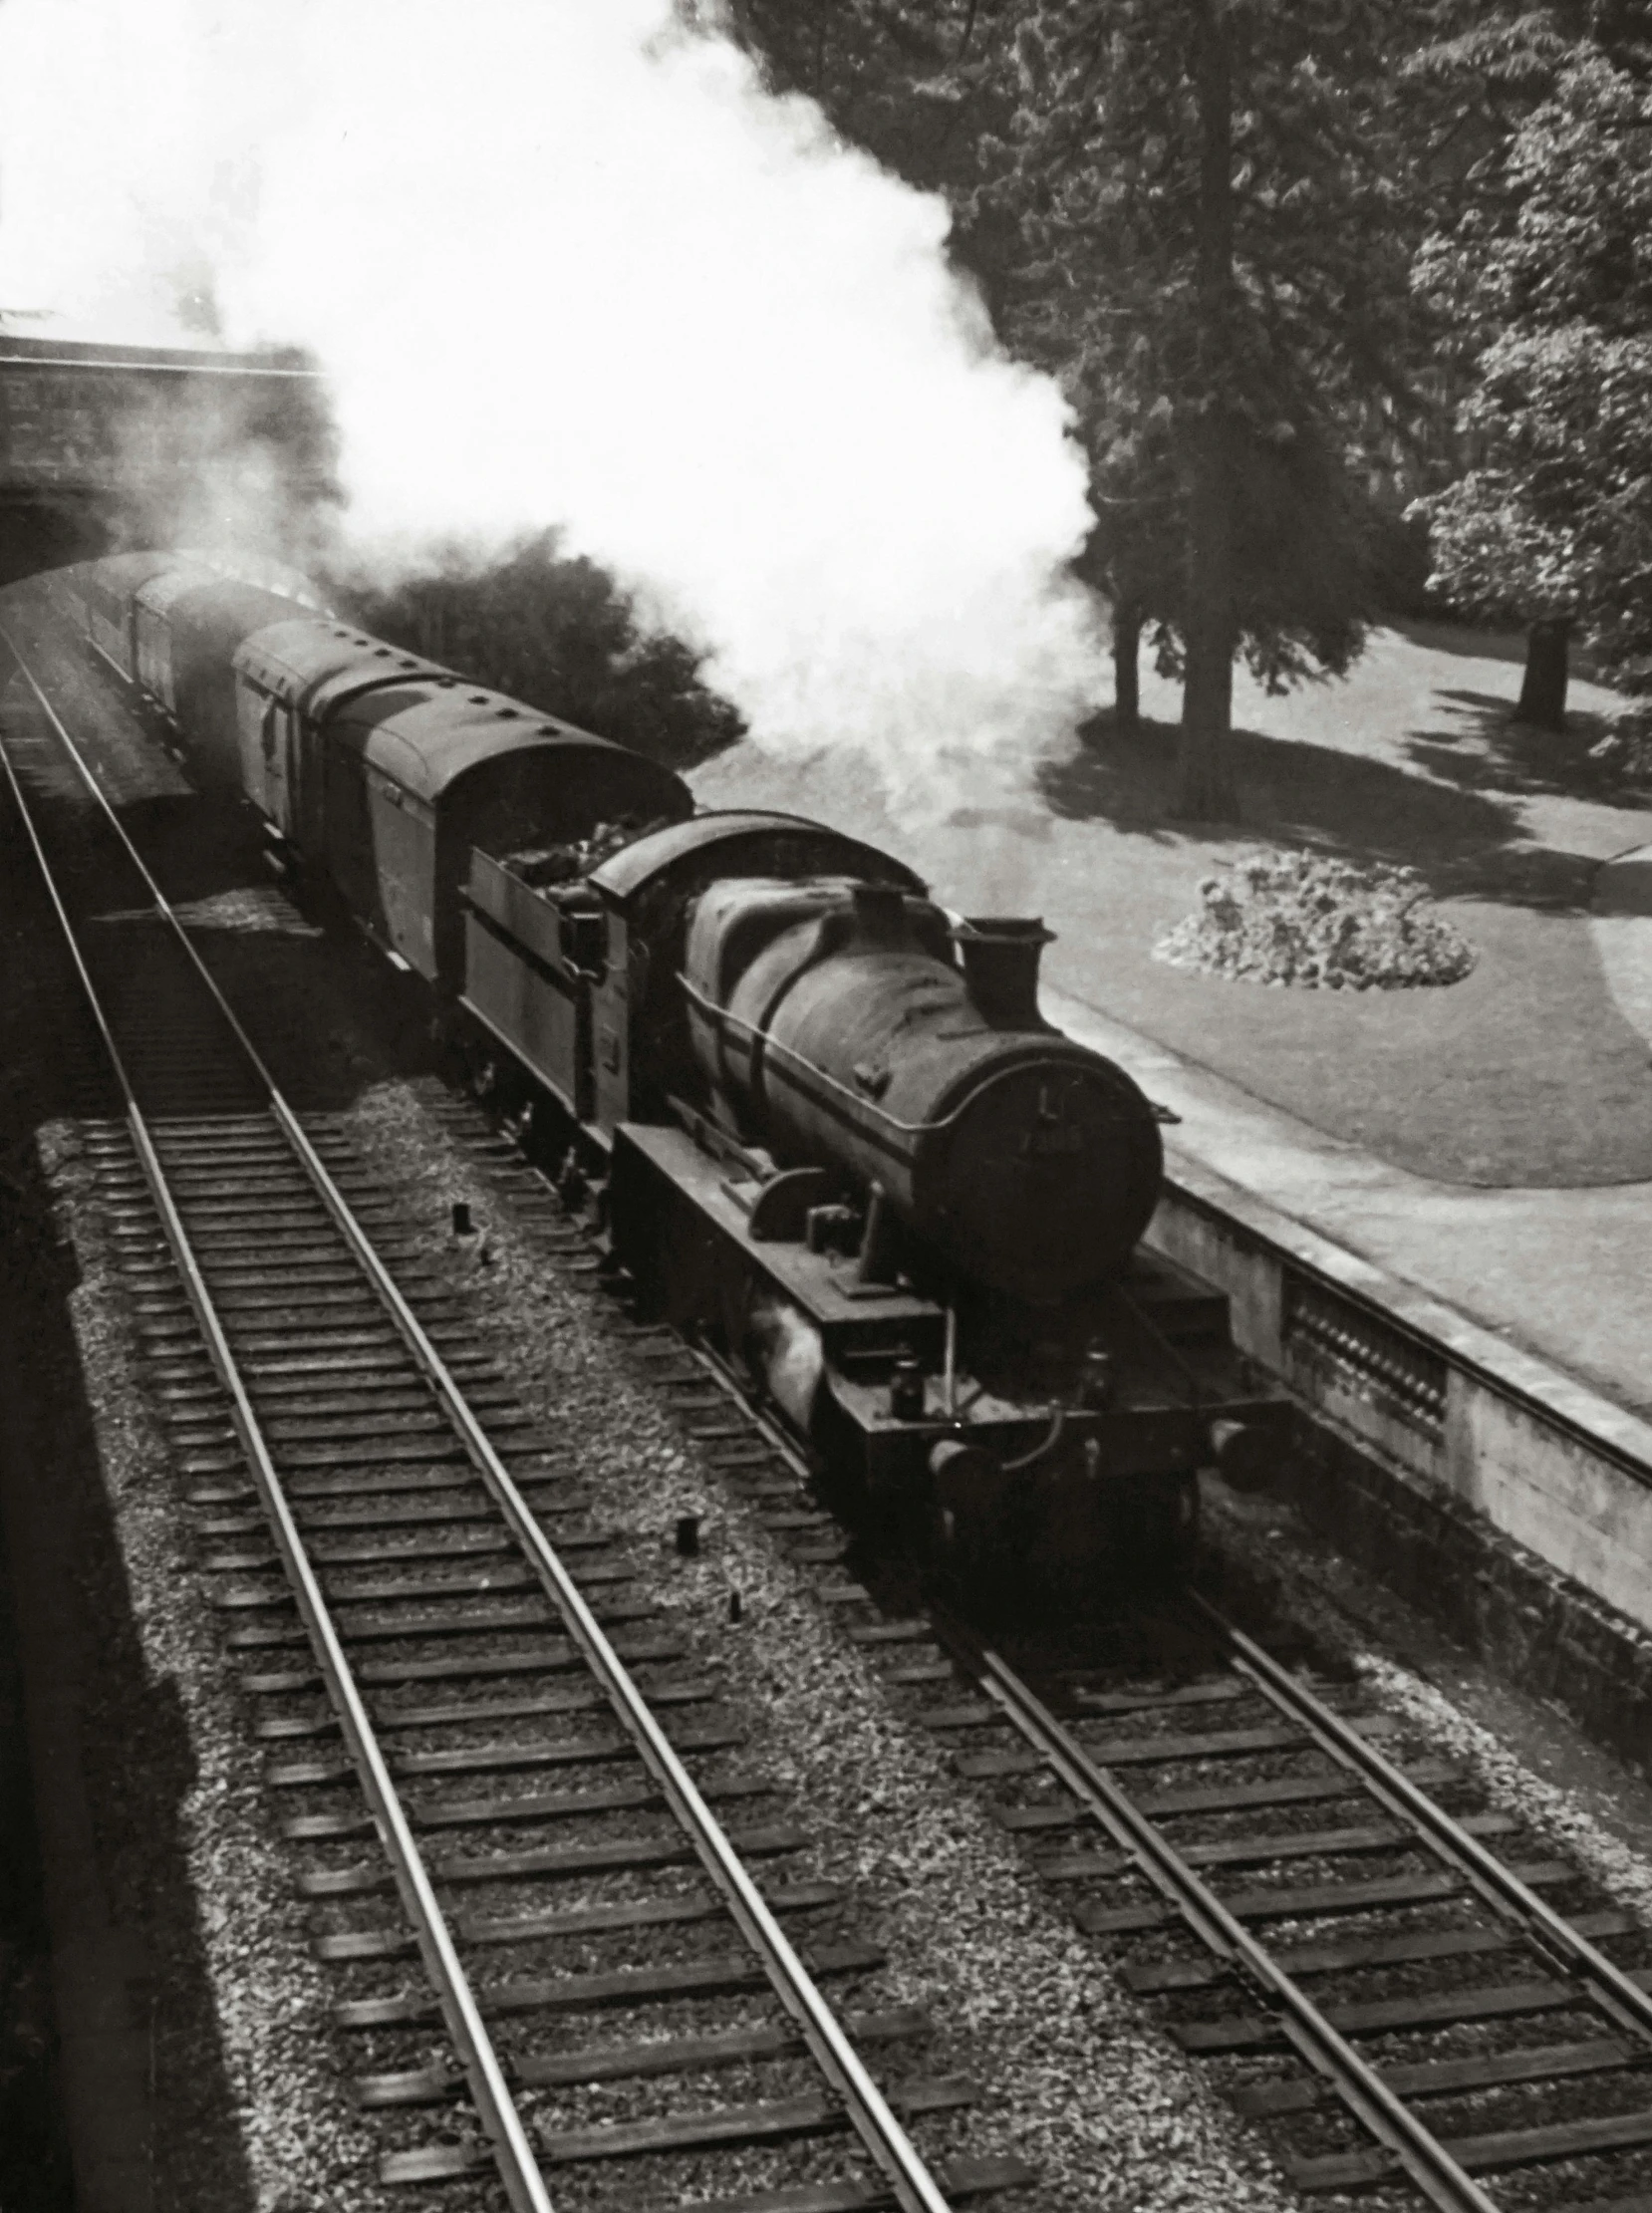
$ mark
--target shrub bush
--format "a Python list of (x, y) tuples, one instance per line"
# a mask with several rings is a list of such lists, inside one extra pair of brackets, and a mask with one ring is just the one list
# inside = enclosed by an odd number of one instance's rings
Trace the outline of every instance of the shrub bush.
[(1645, 792), (1652, 784), (1652, 707), (1641, 705), (1624, 709), (1611, 723), (1602, 736), (1587, 751), (1608, 787), (1626, 792)]
[(336, 584), (337, 598), (363, 627), (391, 642), (445, 663), (467, 676), (681, 769), (703, 760), (745, 734), (737, 709), (700, 681), (701, 656), (675, 635), (647, 628), (614, 578), (592, 560), (562, 554), (556, 532), (548, 531), (517, 544), (487, 566), (466, 566), (456, 554), (447, 569), (380, 590)]

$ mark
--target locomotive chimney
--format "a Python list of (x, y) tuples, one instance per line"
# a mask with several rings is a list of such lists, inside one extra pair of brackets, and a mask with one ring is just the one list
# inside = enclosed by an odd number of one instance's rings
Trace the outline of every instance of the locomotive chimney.
[(1047, 1029), (1037, 998), (1038, 972), (1043, 946), (1053, 941), (1054, 934), (1045, 929), (1041, 918), (965, 918), (954, 931), (969, 995), (981, 1014), (993, 1027), (1006, 1030)]

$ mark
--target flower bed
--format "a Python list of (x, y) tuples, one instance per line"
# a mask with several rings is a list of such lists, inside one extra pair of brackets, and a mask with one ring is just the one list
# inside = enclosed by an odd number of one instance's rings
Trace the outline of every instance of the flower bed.
[(1243, 854), (1200, 882), (1201, 906), (1154, 946), (1155, 957), (1174, 967), (1260, 983), (1355, 989), (1451, 984), (1470, 973), (1476, 953), (1428, 899), (1425, 883), (1415, 870), (1352, 864), (1300, 851)]

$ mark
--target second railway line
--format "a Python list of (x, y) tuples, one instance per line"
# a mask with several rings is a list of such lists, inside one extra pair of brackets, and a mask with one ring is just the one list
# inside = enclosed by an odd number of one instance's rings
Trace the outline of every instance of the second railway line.
[[(1188, 1594), (1125, 1660), (1108, 1643), (1077, 1664), (1057, 1640), (1017, 1639), (1019, 1666), (948, 1614), (890, 1625), (910, 1654), (899, 1692), (914, 1720), (934, 1732), (1085, 1932), (1112, 1952), (1130, 1988), (1164, 2007), (1171, 2035), (1223, 2071), (1239, 2111), (1261, 2123), (1289, 2180), (1310, 2199), (1382, 2189), (1477, 2213), (1513, 2202), (1589, 2213), (1640, 2208), (1652, 2168), (1652, 1934), (1637, 1911), (1601, 1898), (1586, 1872), (1513, 1812), (1490, 1803), (1472, 1771), (1342, 1684), (1282, 1664), (1203, 1598)], [(700, 1364), (783, 1455), (784, 1443), (714, 1359)]]

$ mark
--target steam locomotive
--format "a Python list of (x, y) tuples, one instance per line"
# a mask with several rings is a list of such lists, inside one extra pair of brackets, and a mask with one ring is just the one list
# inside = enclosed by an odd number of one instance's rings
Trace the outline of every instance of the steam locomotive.
[(688, 787), (666, 767), (318, 613), (172, 554), (117, 556), (64, 574), (90, 648), (169, 725), (201, 782), (237, 791), (260, 813), (275, 865), (319, 879), (393, 964), (432, 992), (442, 1023), (486, 1083), (515, 1087), (569, 1194), (585, 1193), (643, 1307), (702, 1336), (813, 1454), (838, 1503), (917, 1550), (958, 1585), (1081, 1604), (1149, 1570), (1185, 1567), (1195, 1538), (1198, 1470), (1214, 1465), (1242, 1482), (1277, 1449), (1286, 1408), (1232, 1344), (1223, 1296), (1141, 1245), (1164, 1174), (1156, 1111), (1125, 1071), (1051, 1027), (1038, 1010), (1039, 922), (948, 913), (900, 860), (817, 822), (757, 810), (696, 812)]

